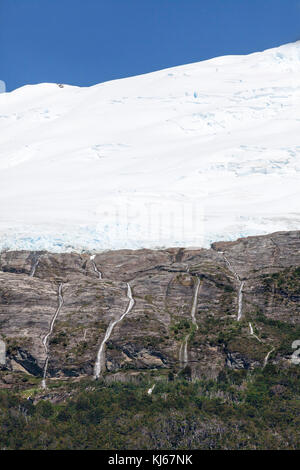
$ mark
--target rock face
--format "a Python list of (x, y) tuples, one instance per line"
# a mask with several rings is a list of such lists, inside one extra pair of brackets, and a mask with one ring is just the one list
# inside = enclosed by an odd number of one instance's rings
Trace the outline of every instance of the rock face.
[[(0, 261), (0, 374), (6, 374), (10, 371), (22, 371), (42, 378), (47, 355), (45, 340), (48, 352), (47, 378), (92, 376), (98, 351), (110, 324), (121, 317), (128, 307), (127, 282), (130, 286), (135, 303), (133, 308), (113, 329), (103, 352), (103, 372), (107, 379), (114, 374), (130, 375), (154, 370), (172, 374), (183, 373), (192, 378), (204, 376), (216, 378), (223, 368), (246, 369), (265, 366), (267, 362), (276, 362), (288, 367), (292, 353), (291, 344), (297, 333), (300, 319), (300, 232), (279, 232), (271, 235), (241, 239), (234, 242), (214, 243), (211, 249), (124, 250), (99, 253), (94, 256), (87, 254), (56, 254), (44, 252), (2, 252)], [(59, 301), (58, 291), (60, 283), (62, 287), (63, 306), (55, 318)]]

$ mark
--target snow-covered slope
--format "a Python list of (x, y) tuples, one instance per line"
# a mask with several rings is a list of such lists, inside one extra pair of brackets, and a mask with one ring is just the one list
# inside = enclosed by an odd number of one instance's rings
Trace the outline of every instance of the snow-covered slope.
[(229, 240), (245, 235), (300, 228), (299, 188), (300, 162), (300, 42), (245, 56), (228, 56), (131, 78), (109, 82), (86, 88), (45, 84), (23, 87), (13, 92), (0, 94), (0, 249), (47, 249), (51, 250), (128, 248), (185, 245), (206, 246), (213, 240)]

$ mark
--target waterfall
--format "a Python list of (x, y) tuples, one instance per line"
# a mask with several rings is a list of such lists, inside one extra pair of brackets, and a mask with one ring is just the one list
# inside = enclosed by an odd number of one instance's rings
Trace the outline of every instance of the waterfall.
[[(264, 341), (263, 341), (255, 334), (251, 323), (249, 323), (250, 333), (250, 335), (256, 338), (260, 343), (264, 343)], [(267, 354), (265, 358), (264, 357), (264, 362), (263, 369), (265, 368), (268, 362), (269, 358), (271, 354), (275, 349), (274, 346)]]
[(6, 364), (6, 343), (2, 340), (0, 340), (0, 365), (3, 366)]
[[(256, 338), (260, 343), (264, 343), (264, 341), (262, 340), (255, 334), (251, 323), (249, 323), (250, 333), (250, 335)], [(271, 354), (275, 349), (274, 346), (267, 354), (264, 359), (263, 369), (265, 368), (268, 362), (269, 358)]]
[(125, 316), (130, 313), (135, 303), (135, 302), (132, 295), (132, 291), (130, 286), (128, 282), (127, 284), (127, 296), (129, 300), (129, 302), (126, 310), (121, 316), (118, 320), (111, 322), (107, 330), (104, 338), (102, 342), (98, 351), (97, 357), (94, 370), (94, 379), (98, 379), (101, 374), (101, 368), (103, 363), (104, 357), (104, 350), (106, 342), (108, 341), (116, 324), (117, 324), (122, 321)]
[(251, 323), (249, 322), (250, 335), (257, 339), (259, 342), (263, 343), (263, 341), (255, 334)]
[(34, 263), (31, 269), (31, 271), (29, 275), (29, 277), (34, 277), (35, 273), (40, 261), (40, 257), (38, 257)]
[(90, 256), (90, 259), (93, 265), (94, 271), (98, 276), (99, 279), (102, 280), (102, 273), (98, 270), (94, 260), (95, 259), (95, 255), (91, 255), (93, 256)]
[(148, 389), (147, 393), (148, 395), (152, 395), (152, 393), (156, 385), (155, 383), (151, 388)]
[(49, 357), (49, 353), (48, 342), (51, 335), (53, 331), (54, 325), (55, 322), (64, 302), (63, 298), (62, 291), (63, 284), (62, 283), (59, 285), (58, 294), (58, 307), (51, 321), (50, 328), (47, 334), (44, 338), (42, 342), (46, 353), (46, 361), (45, 361), (43, 373), (42, 388), (46, 389), (46, 380), (48, 367)]
[[(189, 333), (184, 339), (180, 347), (179, 354), (179, 359), (180, 367), (185, 367), (185, 366), (188, 362), (188, 342), (190, 337)], [(198, 327), (196, 319), (197, 302), (198, 298), (198, 294), (201, 283), (200, 279), (197, 277), (196, 287), (194, 293), (193, 302), (191, 312), (192, 322), (195, 326), (198, 331)]]
[(241, 281), (240, 277), (234, 269), (230, 262), (227, 258), (223, 252), (219, 252), (224, 255), (223, 256), (225, 261), (228, 266), (229, 270), (233, 273), (236, 279), (240, 285), (238, 293), (238, 309), (237, 320), (240, 321), (242, 317), (243, 301), (243, 290), (245, 282), (246, 281)]
[(196, 312), (197, 306), (198, 294), (201, 283), (199, 278), (197, 276), (197, 281), (195, 290), (194, 295), (193, 303), (191, 313), (192, 321), (198, 331), (198, 327), (196, 319)]
[(185, 367), (188, 362), (188, 350), (187, 346), (190, 335), (189, 333), (184, 339), (182, 343), (181, 344), (179, 352), (179, 359), (180, 367), (183, 368)]
[(267, 354), (264, 360), (263, 370), (265, 368), (268, 362), (269, 358), (271, 354), (275, 349), (274, 346)]

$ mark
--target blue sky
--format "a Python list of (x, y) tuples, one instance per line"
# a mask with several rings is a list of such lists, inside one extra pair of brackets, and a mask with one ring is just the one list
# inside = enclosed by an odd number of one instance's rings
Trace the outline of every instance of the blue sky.
[(300, 39), (300, 0), (27, 0), (0, 0), (0, 79), (6, 82), (8, 91), (29, 83), (52, 82), (87, 86), (104, 81), (148, 72), (164, 68), (202, 60), (226, 54), (243, 54), (273, 47)]

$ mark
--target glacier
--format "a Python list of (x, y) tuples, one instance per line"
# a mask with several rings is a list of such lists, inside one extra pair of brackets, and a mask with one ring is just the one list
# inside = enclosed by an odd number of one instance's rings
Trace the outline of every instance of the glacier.
[(0, 250), (98, 251), (109, 249), (182, 246), (208, 247), (214, 240), (233, 240), (243, 236), (264, 234), (282, 230), (300, 230), (299, 192), (300, 150), (300, 41), (244, 56), (226, 56), (88, 87), (51, 84), (28, 85), (14, 91), (0, 94)]

